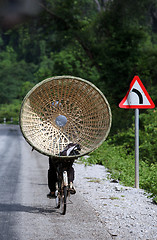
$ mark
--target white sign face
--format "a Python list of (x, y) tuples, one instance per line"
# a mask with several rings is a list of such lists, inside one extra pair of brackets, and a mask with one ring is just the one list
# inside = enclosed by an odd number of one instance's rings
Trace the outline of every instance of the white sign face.
[(128, 91), (126, 95), (120, 103), (119, 106), (121, 108), (135, 108), (133, 109), (140, 108), (154, 108), (155, 106), (153, 102), (145, 88), (138, 76), (135, 76), (130, 85), (129, 91)]
[(126, 100), (123, 104), (124, 105), (141, 105), (141, 104), (150, 106), (151, 105), (142, 89), (137, 81), (136, 80), (133, 86), (130, 91)]

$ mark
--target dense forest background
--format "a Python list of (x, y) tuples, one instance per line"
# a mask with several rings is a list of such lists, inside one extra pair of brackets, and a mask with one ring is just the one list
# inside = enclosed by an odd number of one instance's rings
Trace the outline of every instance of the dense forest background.
[[(4, 117), (9, 123), (12, 118), (14, 123), (18, 123), (18, 119), (21, 103), (27, 92), (36, 84), (42, 80), (52, 76), (69, 75), (81, 77), (95, 84), (104, 94), (110, 104), (113, 118), (111, 131), (107, 141), (96, 151), (91, 155), (90, 162), (99, 163), (106, 165), (110, 170), (113, 175), (126, 184), (133, 185), (134, 177), (134, 110), (119, 109), (118, 105), (125, 95), (134, 76), (138, 75), (156, 105), (157, 101), (157, 1), (153, 0), (140, 0), (142, 1), (121, 0), (42, 0), (22, 1), (17, 0), (0, 3), (0, 122), (4, 122)], [(156, 146), (157, 136), (157, 113), (156, 108), (152, 110), (140, 110), (140, 187), (144, 188), (157, 196), (157, 150)]]

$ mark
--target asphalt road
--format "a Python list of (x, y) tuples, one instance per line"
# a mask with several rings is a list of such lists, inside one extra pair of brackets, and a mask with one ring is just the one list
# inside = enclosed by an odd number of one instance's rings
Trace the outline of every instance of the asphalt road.
[(80, 239), (85, 240), (89, 240), (93, 239), (98, 240), (110, 240), (111, 238), (105, 227), (96, 214), (94, 210), (79, 193), (71, 197), (72, 202), (68, 201), (67, 209), (67, 213), (64, 217), (56, 207), (55, 209), (55, 200), (47, 199), (46, 195), (49, 191), (47, 185), (48, 157), (41, 154), (35, 151), (32, 152), (30, 147), (21, 134), (19, 126), (5, 125), (0, 125), (0, 240), (57, 240), (63, 239), (78, 240)]

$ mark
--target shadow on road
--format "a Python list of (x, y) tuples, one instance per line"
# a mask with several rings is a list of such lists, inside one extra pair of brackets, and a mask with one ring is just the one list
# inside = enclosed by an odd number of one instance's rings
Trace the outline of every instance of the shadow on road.
[(51, 213), (60, 214), (60, 213), (56, 211), (58, 210), (52, 207), (50, 210), (50, 208), (46, 208), (48, 209), (42, 207), (26, 206), (19, 204), (10, 204), (0, 203), (0, 212), (25, 212), (39, 214), (46, 214)]

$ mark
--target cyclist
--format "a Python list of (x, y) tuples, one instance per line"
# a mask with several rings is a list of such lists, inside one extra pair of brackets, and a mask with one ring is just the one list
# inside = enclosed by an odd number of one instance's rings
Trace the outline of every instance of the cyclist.
[[(48, 186), (50, 190), (50, 191), (47, 195), (48, 198), (55, 198), (56, 185), (57, 179), (57, 171), (55, 163), (56, 162), (52, 159), (54, 158), (49, 157), (49, 161), (48, 178)], [(79, 154), (79, 152), (81, 149), (79, 144), (75, 144), (71, 143), (61, 152), (60, 151), (60, 156), (64, 156), (77, 155)], [(75, 195), (76, 191), (73, 185), (74, 177), (74, 169), (71, 164), (71, 167), (70, 165), (67, 172), (68, 174), (68, 180), (70, 187), (70, 193)]]

